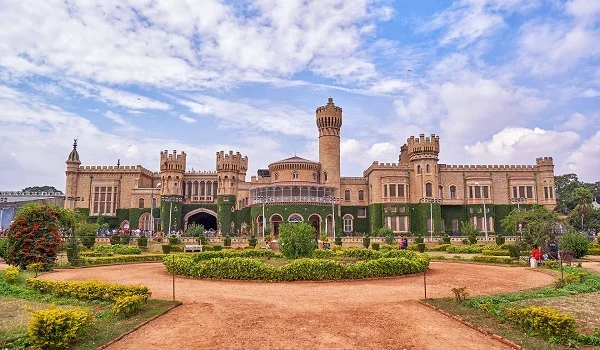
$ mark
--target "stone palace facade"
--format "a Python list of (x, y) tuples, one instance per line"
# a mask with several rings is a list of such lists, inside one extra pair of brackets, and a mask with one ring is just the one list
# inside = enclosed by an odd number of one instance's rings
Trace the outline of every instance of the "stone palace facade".
[(191, 171), (186, 169), (186, 152), (166, 151), (160, 153), (160, 172), (154, 172), (141, 166), (82, 166), (75, 143), (66, 163), (66, 207), (81, 211), (90, 217), (104, 216), (110, 225), (148, 230), (180, 230), (192, 223), (204, 224), (205, 228), (234, 233), (247, 232), (261, 233), (264, 221), (268, 232), (277, 235), (280, 223), (306, 221), (321, 232), (352, 234), (370, 232), (385, 226), (398, 233), (459, 232), (461, 221), (470, 221), (481, 231), (501, 232), (500, 220), (519, 206), (524, 209), (533, 204), (540, 204), (552, 209), (556, 205), (553, 160), (549, 157), (537, 158), (534, 165), (448, 165), (439, 163), (440, 139), (437, 135), (410, 137), (400, 150), (398, 163), (372, 163), (361, 177), (342, 177), (340, 173), (340, 133), (342, 125), (342, 109), (329, 98), (328, 103), (316, 109), (316, 123), (319, 135), (319, 161), (294, 157), (274, 162), (247, 180), (248, 158), (232, 151), (216, 153), (216, 169), (212, 171)]

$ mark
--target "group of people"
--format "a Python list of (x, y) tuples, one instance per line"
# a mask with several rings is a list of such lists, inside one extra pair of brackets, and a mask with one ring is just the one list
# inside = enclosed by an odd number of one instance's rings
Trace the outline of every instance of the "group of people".
[[(539, 265), (544, 261), (549, 260), (558, 260), (559, 256), (558, 248), (558, 244), (555, 240), (551, 240), (544, 249), (540, 248), (538, 245), (534, 245), (534, 249), (531, 252), (531, 257), (535, 259)], [(548, 253), (544, 253), (545, 250)]]
[(397, 242), (398, 240), (398, 249), (405, 250), (408, 248), (408, 239), (402, 236), (399, 236)]

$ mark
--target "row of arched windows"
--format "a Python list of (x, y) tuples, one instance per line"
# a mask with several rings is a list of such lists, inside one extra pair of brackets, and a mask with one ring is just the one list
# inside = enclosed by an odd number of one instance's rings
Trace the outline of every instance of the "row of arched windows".
[[(143, 198), (139, 198), (138, 203), (138, 208), (142, 209), (145, 208), (145, 199)], [(157, 208), (157, 200), (156, 198), (152, 198), (152, 208)]]
[[(425, 168), (425, 172), (427, 173), (431, 173), (431, 168), (429, 164), (427, 164)], [(417, 165), (417, 174), (422, 174), (422, 169), (421, 165)]]

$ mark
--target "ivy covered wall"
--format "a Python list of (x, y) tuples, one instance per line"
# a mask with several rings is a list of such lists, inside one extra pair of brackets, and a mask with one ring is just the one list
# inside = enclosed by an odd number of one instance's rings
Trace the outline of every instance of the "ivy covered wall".
[(416, 204), (408, 204), (410, 211), (410, 220), (409, 224), (411, 233), (424, 235), (429, 234), (429, 230), (427, 226), (427, 221), (431, 215), (431, 210), (433, 211), (434, 231), (435, 233), (439, 233), (441, 229), (441, 205), (438, 203), (429, 204), (431, 203), (420, 203)]
[(367, 212), (368, 212), (368, 217), (370, 228), (370, 233), (374, 232), (380, 228), (384, 227), (383, 204), (379, 203), (369, 205)]
[[(182, 210), (182, 196), (163, 196), (161, 199), (160, 215), (162, 224), (162, 228), (164, 232), (169, 232), (169, 222), (171, 227), (171, 232), (176, 231), (182, 228), (183, 215)], [(171, 208), (171, 203), (172, 205), (172, 211)]]
[[(321, 218), (321, 231), (325, 232), (325, 219), (327, 215), (331, 215), (331, 206), (327, 205), (289, 204), (282, 204), (280, 205), (265, 205), (265, 213), (267, 228), (269, 227), (269, 219), (273, 214), (277, 214), (281, 215), (283, 222), (287, 222), (287, 220), (291, 214), (296, 213), (301, 215), (306, 223), (312, 214), (318, 214)], [(262, 215), (262, 205), (259, 205), (251, 207), (251, 219), (253, 223), (254, 233), (261, 234), (258, 231), (257, 218)], [(336, 223), (336, 232), (341, 228), (341, 217), (336, 213), (335, 219)]]
[(236, 200), (236, 196), (232, 195), (219, 195), (217, 203), (217, 218), (218, 226), (222, 233), (229, 233), (231, 229), (231, 222), (234, 222), (234, 232), (237, 228), (235, 224), (236, 217), (235, 212)]
[[(353, 222), (353, 231), (363, 234), (366, 233), (370, 233), (370, 228), (369, 221), (368, 217), (360, 218), (358, 216), (358, 208), (367, 208), (364, 206), (342, 206), (341, 211), (341, 218), (343, 222), (344, 215), (348, 214), (352, 215), (354, 219)], [(342, 227), (344, 226), (339, 226)]]

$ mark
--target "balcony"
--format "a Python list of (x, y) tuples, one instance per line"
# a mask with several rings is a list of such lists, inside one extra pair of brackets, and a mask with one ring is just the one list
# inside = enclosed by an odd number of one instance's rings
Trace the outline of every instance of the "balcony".
[(331, 203), (331, 198), (335, 193), (335, 188), (316, 185), (314, 186), (291, 185), (289, 186), (270, 186), (251, 189), (250, 194), (251, 205), (264, 203), (267, 204), (282, 203), (280, 204), (289, 203), (318, 204), (325, 205)]

